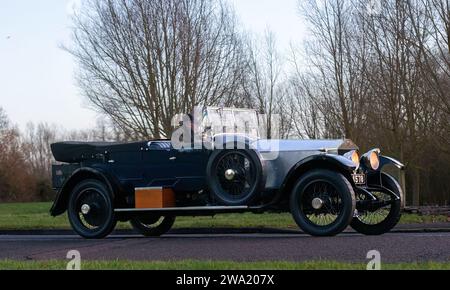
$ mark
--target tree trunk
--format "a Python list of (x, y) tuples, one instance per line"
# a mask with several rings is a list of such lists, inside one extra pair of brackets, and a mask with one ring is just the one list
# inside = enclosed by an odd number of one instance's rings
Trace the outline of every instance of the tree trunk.
[(414, 171), (413, 190), (413, 206), (420, 206), (420, 171), (421, 170), (417, 169)]

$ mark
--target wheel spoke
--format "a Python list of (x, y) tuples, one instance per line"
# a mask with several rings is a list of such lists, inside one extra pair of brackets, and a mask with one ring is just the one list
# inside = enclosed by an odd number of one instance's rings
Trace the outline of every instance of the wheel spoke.
[[(108, 207), (107, 203), (104, 197), (97, 190), (93, 189), (88, 189), (80, 193), (76, 203), (77, 209), (77, 215), (79, 220), (84, 227), (90, 230), (94, 230), (100, 227), (107, 221), (108, 217), (107, 209)], [(87, 213), (83, 213), (81, 209), (83, 205), (87, 205), (90, 207), (90, 211)]]
[[(339, 197), (337, 190), (329, 182), (323, 181), (316, 181), (311, 184), (306, 188), (302, 197), (300, 206), (303, 210), (303, 212), (307, 212), (306, 216), (309, 221), (316, 226), (325, 227), (333, 224), (341, 213), (342, 207), (342, 201)], [(313, 208), (312, 204), (314, 199), (320, 199), (322, 202), (322, 206), (317, 209)]]
[[(253, 185), (255, 184), (256, 180), (254, 164), (246, 155), (240, 152), (230, 152), (232, 153), (225, 154), (219, 161), (216, 167), (216, 178), (221, 190), (225, 195), (229, 195), (231, 199), (237, 200), (245, 196), (250, 192)], [(224, 177), (227, 170), (232, 170), (235, 174), (231, 180)]]
[[(372, 211), (367, 210), (359, 212), (357, 218), (363, 223), (367, 225), (376, 225), (382, 222), (387, 219), (391, 210), (393, 200), (391, 196), (385, 193), (379, 192), (371, 192), (376, 197), (378, 201), (384, 202), (388, 202), (389, 204)], [(365, 200), (367, 196), (363, 195), (359, 195), (357, 200)]]

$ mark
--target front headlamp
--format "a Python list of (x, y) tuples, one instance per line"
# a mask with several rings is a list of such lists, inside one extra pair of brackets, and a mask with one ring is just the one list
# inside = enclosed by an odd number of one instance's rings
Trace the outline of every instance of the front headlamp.
[(357, 169), (360, 167), (360, 155), (358, 151), (359, 150), (352, 150), (343, 156), (349, 159), (355, 164)]
[(364, 156), (363, 154), (363, 161), (366, 167), (375, 171), (379, 169), (380, 165), (380, 160), (379, 156), (380, 152), (380, 149), (373, 149), (365, 154)]

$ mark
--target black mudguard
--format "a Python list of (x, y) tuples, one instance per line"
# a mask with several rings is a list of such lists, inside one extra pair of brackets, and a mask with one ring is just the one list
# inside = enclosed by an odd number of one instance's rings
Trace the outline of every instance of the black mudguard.
[(108, 187), (109, 191), (112, 195), (114, 201), (117, 195), (117, 194), (121, 192), (122, 190), (120, 183), (113, 177), (104, 170), (99, 168), (89, 168), (83, 167), (74, 171), (70, 178), (67, 179), (62, 187), (58, 192), (54, 203), (50, 211), (51, 215), (55, 217), (63, 214), (67, 210), (69, 198), (72, 190), (76, 185), (84, 180), (89, 179), (96, 179), (101, 181)]

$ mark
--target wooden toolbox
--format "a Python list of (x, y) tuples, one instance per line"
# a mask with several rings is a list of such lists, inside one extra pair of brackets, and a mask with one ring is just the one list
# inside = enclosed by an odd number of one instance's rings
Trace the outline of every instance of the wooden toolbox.
[(176, 205), (175, 199), (175, 195), (172, 189), (168, 188), (156, 187), (152, 187), (148, 188), (135, 188), (135, 207), (138, 209), (145, 209), (162, 208), (175, 207)]

